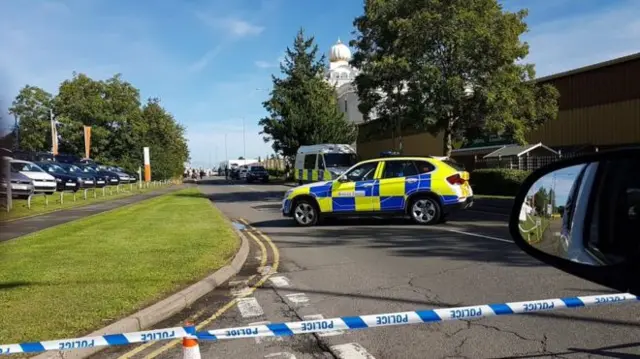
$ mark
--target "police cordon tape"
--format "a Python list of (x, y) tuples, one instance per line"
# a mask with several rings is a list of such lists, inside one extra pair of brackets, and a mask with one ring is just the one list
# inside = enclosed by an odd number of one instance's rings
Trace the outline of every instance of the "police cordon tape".
[(602, 305), (627, 303), (640, 301), (640, 297), (627, 293), (570, 297), (551, 299), (437, 309), (358, 316), (330, 318), (326, 319), (237, 327), (197, 332), (193, 326), (179, 327), (110, 335), (5, 345), (0, 345), (0, 354), (32, 353), (46, 351), (83, 349), (104, 346), (111, 346), (186, 338), (195, 338), (203, 340), (217, 340), (275, 336), (288, 336), (342, 330), (352, 330), (388, 326), (426, 323), (459, 320), (470, 320), (493, 316), (520, 314), (561, 309), (568, 309)]

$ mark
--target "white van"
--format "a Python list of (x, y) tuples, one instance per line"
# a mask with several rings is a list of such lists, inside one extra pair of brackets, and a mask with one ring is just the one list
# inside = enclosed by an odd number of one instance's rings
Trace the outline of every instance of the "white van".
[(316, 144), (318, 145), (301, 146), (298, 150), (295, 161), (294, 170), (294, 176), (300, 185), (306, 182), (328, 181), (336, 178), (345, 171), (358, 162), (356, 152), (352, 146), (344, 144)]

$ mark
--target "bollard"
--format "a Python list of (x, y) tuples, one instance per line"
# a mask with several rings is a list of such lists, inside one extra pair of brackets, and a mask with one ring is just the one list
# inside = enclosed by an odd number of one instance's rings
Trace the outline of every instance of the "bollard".
[(74, 191), (73, 194), (73, 201), (76, 202), (77, 200), (77, 191)]
[(87, 200), (87, 189), (84, 189), (83, 194), (83, 199), (86, 200)]
[(61, 191), (60, 194), (60, 204), (63, 205), (64, 203), (64, 191)]
[(46, 193), (44, 193), (45, 203), (45, 207), (48, 207), (49, 202), (48, 197)]
[(111, 185), (109, 188), (109, 195), (111, 196), (113, 194)]
[(118, 195), (119, 191), (120, 185), (119, 183), (116, 187), (116, 192)]
[(104, 187), (102, 187), (102, 196), (105, 197), (106, 195), (106, 188)]
[(31, 205), (32, 195), (29, 195), (27, 199), (27, 208), (30, 209), (31, 209)]
[(130, 183), (130, 192), (133, 192), (133, 183)]
[(94, 187), (93, 192), (93, 198), (96, 199), (97, 197), (96, 189)]

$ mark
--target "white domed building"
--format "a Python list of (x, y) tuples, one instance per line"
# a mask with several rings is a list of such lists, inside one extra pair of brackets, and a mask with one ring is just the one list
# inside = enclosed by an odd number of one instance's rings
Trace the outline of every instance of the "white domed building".
[(359, 100), (353, 82), (358, 73), (358, 70), (349, 65), (351, 58), (351, 50), (339, 40), (331, 48), (329, 52), (329, 68), (325, 76), (325, 80), (336, 88), (338, 103), (340, 109), (351, 122), (358, 124), (363, 123), (363, 117), (358, 108)]

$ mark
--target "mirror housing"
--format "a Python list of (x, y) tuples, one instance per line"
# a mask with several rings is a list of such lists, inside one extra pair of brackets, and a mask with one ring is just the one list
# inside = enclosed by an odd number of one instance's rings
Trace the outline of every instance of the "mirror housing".
[(640, 146), (596, 153), (558, 161), (534, 171), (523, 183), (515, 199), (509, 222), (509, 231), (516, 245), (529, 255), (560, 270), (619, 291), (640, 295)]
[(349, 179), (344, 176), (339, 176), (337, 179), (338, 182), (343, 183), (349, 182)]

